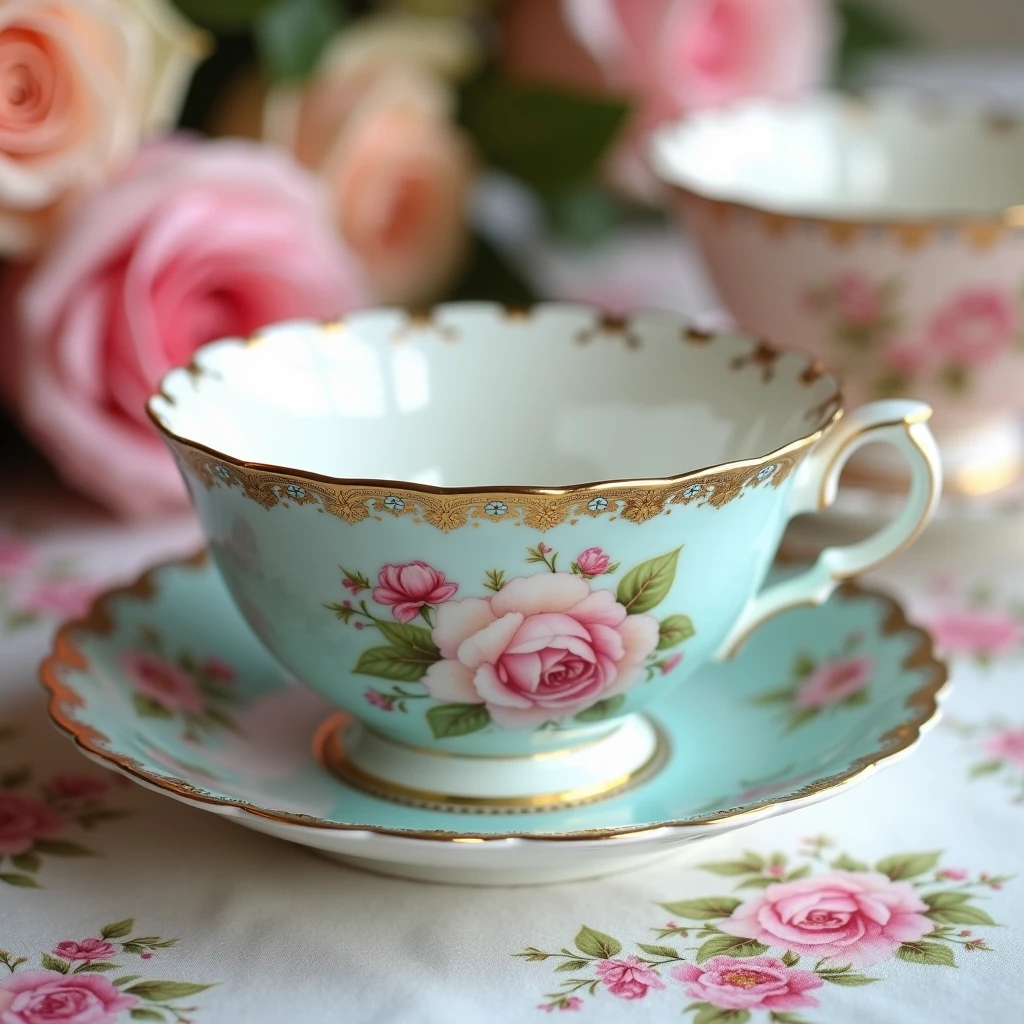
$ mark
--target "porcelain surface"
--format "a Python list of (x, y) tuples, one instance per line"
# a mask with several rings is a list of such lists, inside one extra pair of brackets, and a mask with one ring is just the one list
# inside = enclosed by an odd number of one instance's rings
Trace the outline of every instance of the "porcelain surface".
[[(950, 490), (970, 495), (992, 492), (1019, 478), (1024, 461), (1024, 446), (1014, 420), (1024, 408), (1024, 125), (969, 106), (930, 103), (891, 91), (856, 100), (825, 94), (792, 101), (759, 100), (696, 115), (655, 135), (651, 153), (653, 167), (672, 188), (680, 218), (693, 230), (717, 291), (737, 322), (746, 329), (815, 354), (840, 373), (850, 402), (909, 394), (932, 405)], [(885, 457), (862, 462), (863, 475), (883, 484), (900, 476), (900, 467)]]
[[(782, 607), (826, 598), (838, 581), (880, 561), (911, 541), (934, 507), (939, 473), (923, 405), (883, 402), (842, 416), (836, 382), (804, 356), (777, 352), (745, 336), (701, 333), (674, 316), (642, 315), (611, 321), (584, 307), (552, 305), (515, 315), (490, 304), (453, 304), (419, 319), (394, 310), (368, 310), (334, 325), (286, 324), (264, 330), (252, 344), (227, 340), (202, 349), (193, 368), (171, 372), (150, 407), (179, 461), (218, 568), (255, 633), (291, 672), (390, 741), (449, 753), (509, 756), (564, 749), (604, 737)], [(915, 482), (908, 505), (870, 542), (829, 552), (801, 578), (758, 594), (789, 518), (832, 501), (839, 473), (851, 453), (870, 441), (890, 442), (911, 463)], [(635, 742), (582, 762), (557, 792), (545, 788), (554, 774), (508, 763), (520, 782), (505, 797), (559, 802), (570, 792), (625, 785), (657, 753), (655, 737), (636, 728)], [(481, 797), (442, 786), (435, 759), (424, 756), (403, 784), (426, 792)], [(383, 786), (382, 757), (361, 742), (351, 750), (355, 767)]]
[(253, 828), (381, 872), (446, 881), (487, 884), (541, 882), (603, 874), (656, 858), (688, 842), (831, 797), (911, 750), (935, 718), (947, 675), (926, 634), (910, 625), (891, 599), (850, 586), (819, 607), (790, 610), (756, 630), (733, 661), (701, 669), (675, 698), (664, 701), (651, 720), (668, 740), (668, 760), (652, 779), (623, 795), (572, 809), (500, 816), (429, 811), (375, 798), (336, 779), (315, 755), (334, 734), (334, 711), (322, 698), (290, 679), (251, 633), (210, 561), (201, 558), (156, 568), (131, 586), (101, 596), (86, 619), (64, 626), (42, 671), (54, 720), (93, 759), (156, 790)]

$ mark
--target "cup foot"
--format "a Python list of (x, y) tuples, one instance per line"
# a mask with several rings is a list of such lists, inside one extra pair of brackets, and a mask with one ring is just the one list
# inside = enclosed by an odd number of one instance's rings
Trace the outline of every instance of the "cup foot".
[(668, 761), (669, 743), (659, 727), (644, 715), (630, 715), (613, 731), (597, 739), (565, 749), (523, 755), (473, 756), (415, 747), (385, 738), (346, 714), (338, 712), (322, 724), (313, 740), (314, 753), (321, 765), (345, 783), (377, 797), (419, 808), (466, 814), (516, 814), (555, 811), (616, 796), (652, 779)]

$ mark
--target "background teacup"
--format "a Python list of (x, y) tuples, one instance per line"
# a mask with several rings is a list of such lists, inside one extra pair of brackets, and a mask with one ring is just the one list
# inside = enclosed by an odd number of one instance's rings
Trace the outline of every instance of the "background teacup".
[[(285, 667), (359, 720), (347, 731), (334, 766), (354, 783), (399, 799), (480, 809), (555, 806), (612, 792), (658, 768), (658, 729), (638, 711), (781, 608), (827, 597), (838, 581), (877, 564), (911, 541), (933, 511), (940, 474), (923, 404), (881, 401), (844, 416), (837, 381), (801, 354), (777, 352), (746, 336), (703, 334), (670, 314), (609, 320), (590, 308), (549, 304), (518, 315), (491, 304), (452, 304), (418, 319), (396, 310), (368, 310), (334, 324), (291, 323), (268, 328), (252, 341), (227, 340), (204, 347), (191, 368), (168, 373), (149, 410), (177, 458), (223, 579), (255, 631)], [(846, 458), (868, 441), (890, 442), (908, 462), (913, 482), (906, 506), (877, 536), (853, 546), (828, 549), (813, 568), (759, 593), (789, 518), (831, 503)]]
[[(850, 402), (910, 394), (931, 404), (949, 490), (967, 494), (993, 493), (1019, 477), (1024, 466), (1024, 440), (1018, 418), (1024, 411), (1024, 125), (970, 106), (929, 102), (899, 92), (884, 92), (861, 99), (824, 94), (788, 101), (756, 100), (698, 114), (656, 133), (651, 152), (654, 169), (672, 187), (677, 211), (694, 232), (714, 284), (729, 312), (742, 328), (815, 354), (840, 374)], [(902, 469), (886, 452), (870, 452), (858, 463), (867, 483), (884, 486), (902, 478)]]

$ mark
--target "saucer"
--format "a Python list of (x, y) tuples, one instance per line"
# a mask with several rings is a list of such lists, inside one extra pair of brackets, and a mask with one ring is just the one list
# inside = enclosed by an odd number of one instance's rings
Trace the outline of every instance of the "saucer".
[(947, 675), (926, 634), (908, 623), (901, 608), (886, 596), (846, 584), (826, 604), (784, 612), (755, 631), (732, 660), (700, 670), (648, 716), (667, 748), (663, 764), (645, 781), (613, 797), (568, 808), (499, 814), (440, 811), (383, 800), (342, 781), (331, 771), (344, 745), (343, 714), (282, 671), (245, 624), (211, 562), (203, 556), (156, 567), (127, 587), (110, 591), (97, 600), (87, 617), (63, 626), (41, 671), (52, 718), (91, 759), (190, 805), (378, 873), (451, 883), (501, 885), (562, 881), (635, 868), (687, 843), (830, 798), (909, 752), (936, 718)]

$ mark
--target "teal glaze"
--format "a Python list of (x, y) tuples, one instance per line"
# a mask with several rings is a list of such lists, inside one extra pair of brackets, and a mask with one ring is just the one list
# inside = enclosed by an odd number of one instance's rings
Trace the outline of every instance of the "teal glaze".
[[(109, 755), (134, 759), (136, 772), (165, 789), (176, 779), (211, 797), (284, 814), (313, 815), (320, 823), (391, 830), (550, 834), (702, 821), (717, 813), (739, 814), (818, 788), (825, 791), (910, 743), (936, 714), (935, 699), (944, 679), (934, 660), (907, 657), (927, 644), (921, 632), (892, 626), (893, 604), (876, 595), (839, 593), (822, 606), (787, 611), (756, 630), (733, 661), (701, 667), (651, 711), (671, 742), (671, 761), (654, 780), (620, 797), (565, 811), (508, 816), (451, 814), (406, 807), (369, 797), (337, 781), (315, 763), (309, 742), (317, 726), (334, 709), (320, 697), (288, 678), (248, 628), (213, 565), (174, 565), (154, 571), (155, 594), (145, 600), (125, 593), (106, 600), (114, 624), (107, 636), (78, 630), (73, 639), (89, 663), (85, 669), (60, 668), (61, 680), (81, 702), (64, 712), (107, 737), (100, 746)], [(187, 650), (199, 664), (213, 660), (232, 669), (237, 731), (211, 730), (192, 740), (185, 738), (181, 715), (155, 717), (138, 714), (135, 689), (125, 673), (126, 657), (156, 635), (169, 660)], [(795, 704), (780, 692), (808, 684), (808, 663), (820, 665), (846, 656), (871, 665), (868, 683), (794, 725)], [(678, 591), (691, 612), (701, 616), (699, 577), (709, 562), (696, 551)], [(306, 558), (300, 568), (321, 574), (327, 586), (335, 574)], [(307, 605), (286, 621), (297, 624), (316, 608)], [(829, 685), (848, 685), (850, 677), (840, 674)], [(714, 587), (704, 586), (708, 601), (715, 601)]]

